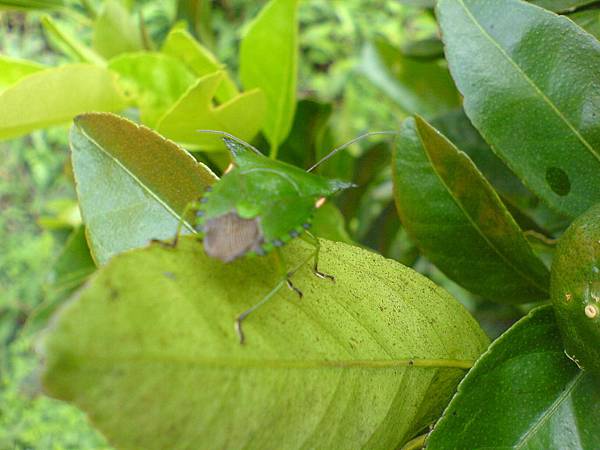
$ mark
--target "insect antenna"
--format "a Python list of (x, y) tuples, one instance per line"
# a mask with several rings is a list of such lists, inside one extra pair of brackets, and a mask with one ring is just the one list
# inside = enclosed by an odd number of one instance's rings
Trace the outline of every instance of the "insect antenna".
[(336, 148), (308, 169), (307, 172), (310, 172), (329, 159), (337, 153), (345, 149), (356, 142), (364, 138), (377, 135), (394, 135), (399, 134), (395, 131), (378, 131), (376, 132), (369, 132), (359, 136), (344, 144)]
[(256, 148), (250, 144), (243, 140), (227, 132), (216, 130), (203, 129), (205, 130), (195, 130), (198, 132), (205, 133), (218, 134), (224, 137), (232, 140), (244, 146), (249, 148), (259, 155), (266, 156)]

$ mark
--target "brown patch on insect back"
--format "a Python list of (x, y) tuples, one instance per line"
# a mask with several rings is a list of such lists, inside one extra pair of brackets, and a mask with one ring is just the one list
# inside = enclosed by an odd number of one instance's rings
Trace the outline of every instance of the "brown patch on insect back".
[(565, 301), (566, 303), (570, 303), (572, 300), (572, 294), (570, 293), (566, 293), (565, 296)]
[(208, 256), (219, 259), (225, 263), (229, 262), (250, 252), (255, 252), (260, 249), (264, 239), (258, 218), (248, 219), (243, 219), (236, 212), (231, 212), (215, 218), (206, 220), (202, 229), (204, 236), (203, 242), (204, 248)]

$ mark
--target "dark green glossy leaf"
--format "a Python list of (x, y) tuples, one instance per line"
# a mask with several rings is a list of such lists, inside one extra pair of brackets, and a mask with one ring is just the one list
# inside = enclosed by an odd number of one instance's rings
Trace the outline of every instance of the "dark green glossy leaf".
[(431, 123), (437, 129), (461, 150), (465, 152), (494, 187), (504, 198), (509, 198), (515, 202), (532, 202), (532, 196), (519, 179), (493, 151), (470, 122), (463, 109), (458, 109), (435, 118)]
[(567, 12), (572, 11), (578, 8), (589, 5), (596, 2), (597, 4), (598, 0), (529, 0), (529, 2), (549, 10), (556, 12)]
[(179, 59), (161, 53), (139, 52), (140, 53), (123, 54), (110, 61), (108, 68), (117, 73), (124, 89), (129, 95), (133, 103), (139, 107), (142, 122), (150, 126), (155, 126), (157, 122), (183, 95), (196, 81), (195, 77)]
[(101, 55), (108, 59), (116, 56), (122, 53), (134, 52), (139, 51), (144, 49), (143, 37), (137, 23), (120, 0), (106, 0), (103, 4), (103, 8), (97, 18), (94, 25), (93, 44), (94, 49)]
[[(391, 156), (392, 156), (391, 146), (389, 142), (383, 141), (374, 144), (367, 148), (361, 156), (357, 158), (354, 167), (354, 172), (351, 178), (356, 187), (345, 192), (341, 195), (339, 203), (343, 213), (346, 217), (353, 218), (360, 215), (361, 204), (369, 208), (369, 195), (367, 191), (375, 193), (382, 192), (371, 188), (371, 184), (381, 184), (385, 178), (382, 172), (388, 171), (387, 179), (391, 181), (391, 173), (389, 172)], [(358, 221), (354, 220), (351, 229), (354, 236), (360, 236), (368, 226), (364, 227), (359, 219)]]
[(315, 163), (319, 152), (319, 148), (333, 109), (331, 104), (327, 103), (323, 103), (313, 99), (303, 99), (298, 102), (293, 124), (292, 128), (286, 140), (282, 143), (279, 155), (279, 159), (299, 167), (308, 169), (311, 165)]
[(597, 93), (600, 89), (600, 43), (569, 20), (542, 9), (517, 0), (494, 2), (483, 0), (441, 0), (438, 4), (438, 14), (446, 47), (446, 55), (454, 78), (464, 97), (464, 110), (484, 137), (528, 187), (555, 209), (574, 218), (600, 199), (600, 119), (600, 104)]
[(26, 134), (34, 130), (68, 122), (76, 115), (88, 111), (118, 111), (125, 107), (125, 100), (120, 93), (113, 74), (104, 68), (85, 64), (74, 64), (40, 71), (23, 78), (0, 93), (0, 139), (10, 138)]
[(437, 61), (426, 61), (409, 58), (403, 55), (401, 50), (382, 40), (378, 40), (374, 43), (366, 45), (364, 49), (360, 69), (369, 79), (373, 83), (381, 89), (403, 109), (409, 113), (416, 113), (426, 116), (434, 116), (458, 107), (460, 103), (459, 95), (447, 69)]
[[(387, 206), (393, 202), (392, 174), (391, 167), (387, 166), (378, 173), (366, 184), (361, 196), (357, 203), (357, 207), (355, 213), (355, 218), (358, 223), (354, 232), (357, 238), (362, 240), (368, 232), (372, 229), (375, 222)], [(390, 152), (386, 150), (382, 153), (391, 157)], [(359, 170), (364, 168), (358, 165)], [(378, 146), (375, 148), (379, 149), (382, 147)]]
[(278, 145), (286, 138), (292, 126), (296, 104), (297, 71), (298, 59), (298, 22), (297, 18), (298, 0), (271, 0), (251, 24), (242, 40), (240, 50), (240, 77), (245, 89), (259, 88), (265, 93), (267, 101), (267, 113), (263, 131), (270, 143), (272, 156), (276, 158)]
[(600, 448), (600, 434), (596, 431), (600, 418), (600, 389), (597, 381), (580, 369), (565, 356), (552, 308), (545, 307), (533, 311), (492, 344), (488, 350), (477, 362), (459, 386), (458, 391), (427, 441), (427, 450), (450, 449), (567, 449), (571, 450)]
[(434, 119), (431, 123), (461, 150), (468, 154), (478, 168), (498, 192), (506, 206), (522, 229), (526, 231), (533, 231), (551, 236), (558, 232), (562, 232), (569, 222), (568, 220), (551, 210), (528, 190), (519, 179), (492, 150), (473, 126), (462, 109), (450, 112)]
[(298, 240), (283, 249), (287, 264), (302, 266), (293, 281), (305, 294), (301, 301), (286, 287), (245, 321), (246, 345), (240, 345), (233, 326), (234, 317), (264, 296), (279, 281), (273, 258), (264, 257), (223, 264), (207, 257), (196, 240), (184, 237), (176, 250), (156, 245), (119, 255), (103, 268), (80, 295), (62, 310), (43, 345), (46, 364), (43, 380), (47, 393), (80, 406), (118, 448), (171, 449), (259, 448), (264, 449), (329, 448), (398, 448), (438, 416), (465, 370), (485, 348), (489, 341), (463, 307), (447, 293), (416, 272), (363, 249), (322, 240), (321, 269), (336, 276), (336, 284), (315, 277), (306, 261), (313, 248)]
[(425, 255), (450, 278), (469, 290), (486, 298), (507, 303), (529, 302), (547, 298), (549, 285), (549, 273), (543, 264), (534, 254), (527, 241), (493, 189), (468, 157), (423, 120), (410, 118), (403, 122), (394, 155), (394, 187), (396, 203), (402, 223)]
[(205, 187), (213, 183), (217, 178), (206, 166), (197, 162), (181, 148), (147, 128), (111, 114), (93, 114), (80, 115), (76, 120), (71, 132), (72, 162), (83, 220), (87, 228), (90, 247), (95, 260), (102, 265), (114, 254), (147, 244), (150, 239), (168, 239), (174, 236), (180, 216), (188, 202), (198, 199)]

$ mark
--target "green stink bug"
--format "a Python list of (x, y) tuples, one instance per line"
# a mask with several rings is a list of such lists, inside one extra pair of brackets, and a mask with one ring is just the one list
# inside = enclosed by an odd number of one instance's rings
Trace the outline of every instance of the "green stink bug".
[(268, 158), (251, 145), (227, 133), (208, 130), (202, 130), (223, 135), (224, 141), (232, 156), (232, 164), (220, 180), (208, 188), (201, 198), (189, 204), (184, 212), (172, 245), (176, 244), (184, 217), (193, 212), (194, 220), (191, 224), (202, 242), (207, 255), (227, 263), (244, 256), (261, 256), (273, 251), (277, 251), (280, 267), (284, 266), (279, 248), (292, 239), (302, 237), (316, 247), (314, 253), (299, 266), (283, 272), (281, 280), (263, 299), (235, 319), (235, 328), (241, 343), (245, 342), (242, 328), (242, 321), (272, 297), (285, 283), (301, 297), (303, 293), (291, 283), (291, 276), (309, 260), (313, 258), (313, 271), (318, 277), (334, 280), (333, 276), (322, 273), (318, 268), (319, 240), (308, 232), (314, 212), (325, 200), (338, 192), (353, 186), (353, 184), (339, 180), (325, 178), (309, 172), (339, 151), (360, 139), (377, 134), (395, 134), (395, 132), (374, 132), (363, 135), (334, 150), (306, 171), (286, 163)]

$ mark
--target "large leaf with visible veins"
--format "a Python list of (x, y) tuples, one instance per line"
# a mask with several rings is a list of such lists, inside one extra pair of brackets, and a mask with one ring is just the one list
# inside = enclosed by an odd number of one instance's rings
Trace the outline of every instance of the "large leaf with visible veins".
[(245, 320), (246, 344), (240, 345), (233, 326), (234, 317), (258, 301), (279, 282), (273, 255), (225, 264), (208, 258), (197, 241), (185, 236), (176, 250), (157, 245), (123, 254), (112, 259), (58, 316), (43, 345), (46, 363), (43, 381), (47, 393), (78, 405), (117, 448), (172, 449), (258, 448), (262, 449), (331, 448), (397, 448), (437, 418), (462, 376), (488, 344), (487, 338), (462, 306), (447, 293), (422, 276), (396, 262), (346, 244), (322, 241), (320, 269), (336, 276), (336, 283), (313, 276), (308, 263), (313, 248), (298, 240), (283, 249), (288, 267), (301, 266), (293, 281), (305, 294), (302, 300), (284, 286), (274, 298)]

